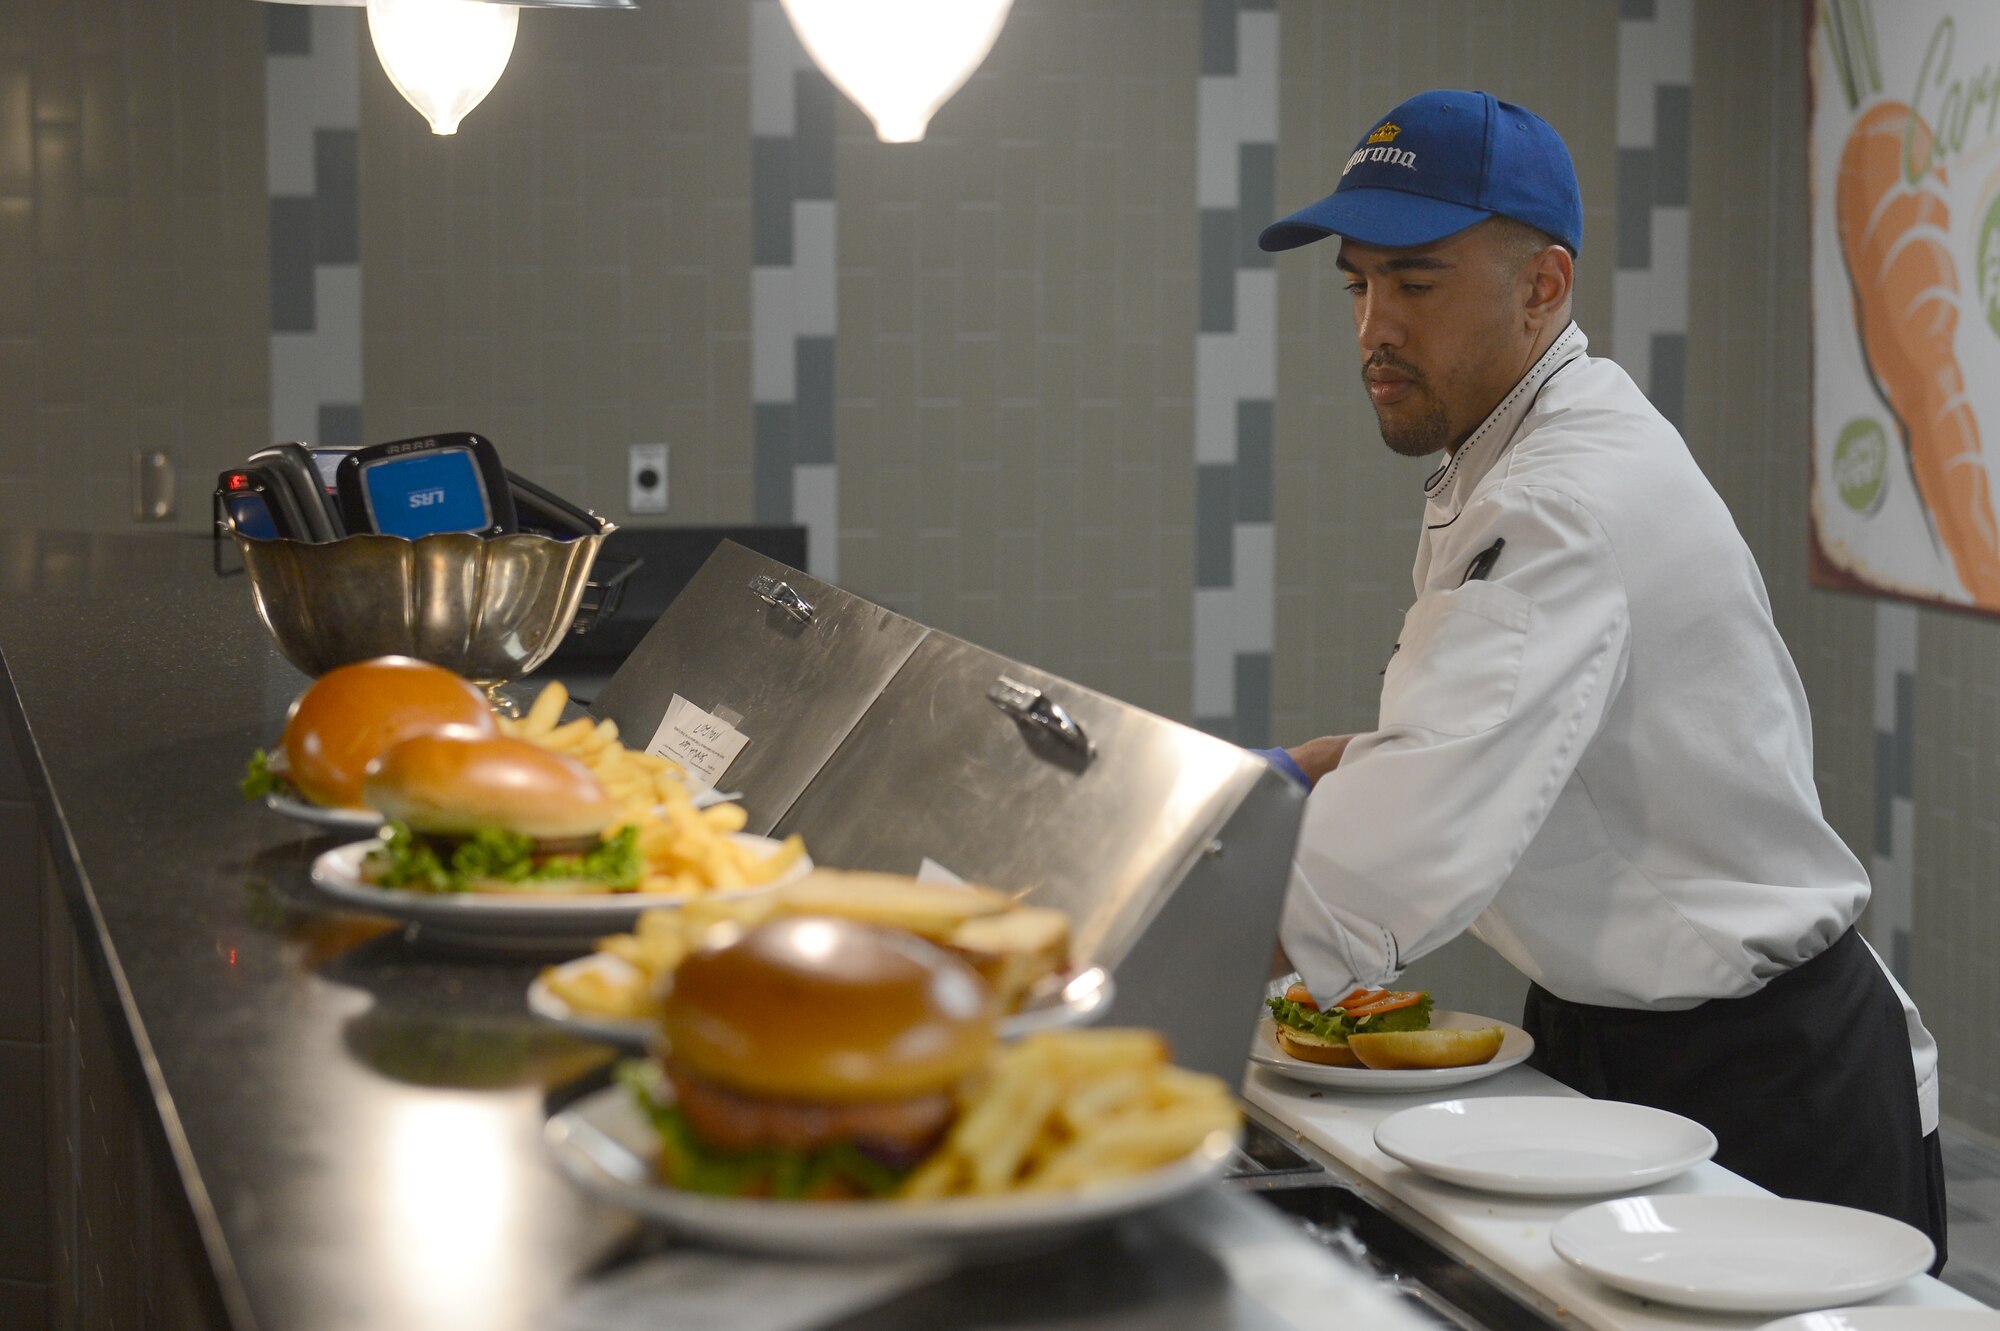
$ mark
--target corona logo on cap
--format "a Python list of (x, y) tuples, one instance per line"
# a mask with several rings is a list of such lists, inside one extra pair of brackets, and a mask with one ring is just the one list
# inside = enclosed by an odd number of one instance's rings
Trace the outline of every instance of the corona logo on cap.
[(1414, 151), (1393, 148), (1393, 141), (1400, 133), (1400, 127), (1391, 122), (1386, 122), (1370, 133), (1362, 147), (1356, 150), (1346, 163), (1341, 173), (1343, 177), (1356, 166), (1365, 162), (1380, 162), (1411, 170), (1416, 170), (1416, 155)]
[(1367, 143), (1371, 144), (1382, 144), (1391, 143), (1400, 132), (1400, 127), (1392, 123), (1386, 122), (1368, 136)]

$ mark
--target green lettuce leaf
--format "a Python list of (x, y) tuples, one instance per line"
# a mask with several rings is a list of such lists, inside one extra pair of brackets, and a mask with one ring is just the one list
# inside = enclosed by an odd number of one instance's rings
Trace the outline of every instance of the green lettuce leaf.
[(720, 1151), (701, 1142), (678, 1106), (662, 1102), (662, 1080), (656, 1067), (641, 1060), (628, 1060), (616, 1068), (617, 1079), (631, 1092), (660, 1138), (659, 1174), (673, 1186), (689, 1191), (728, 1196), (765, 1196), (792, 1201), (822, 1195), (836, 1182), (872, 1197), (888, 1196), (901, 1186), (905, 1174), (844, 1143), (807, 1152), (769, 1147), (740, 1152)]
[(454, 846), (447, 855), (440, 855), (436, 845), (399, 822), (385, 826), (382, 849), (370, 854), (367, 867), (372, 881), (381, 886), (442, 893), (466, 891), (474, 882), (495, 881), (531, 889), (535, 883), (582, 879), (601, 881), (608, 890), (630, 890), (637, 884), (641, 869), (636, 827), (623, 827), (586, 854), (555, 856), (538, 863), (533, 860), (534, 839), (498, 830), (481, 831)]
[(270, 767), (271, 758), (264, 749), (255, 750), (246, 766), (245, 773), (239, 785), (243, 797), (249, 800), (260, 800), (271, 793), (285, 789), (287, 784), (281, 776)]
[(1416, 1004), (1386, 1013), (1357, 1020), (1350, 1018), (1340, 1008), (1318, 1011), (1282, 997), (1267, 999), (1267, 1005), (1279, 1023), (1335, 1043), (1344, 1043), (1350, 1035), (1362, 1032), (1395, 1032), (1428, 1030), (1434, 1003), (1427, 991)]

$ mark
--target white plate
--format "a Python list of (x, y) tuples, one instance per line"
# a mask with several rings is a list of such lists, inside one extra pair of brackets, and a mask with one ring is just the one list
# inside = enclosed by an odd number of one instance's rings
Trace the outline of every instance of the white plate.
[(357, 832), (373, 832), (383, 824), (382, 816), (370, 809), (340, 808), (316, 805), (288, 792), (274, 790), (266, 794), (264, 802), (269, 809), (300, 822), (328, 829)]
[[(464, 946), (520, 952), (571, 950), (581, 941), (628, 929), (645, 909), (678, 907), (687, 901), (684, 897), (634, 893), (551, 895), (487, 893), (435, 893), (378, 887), (363, 880), (358, 872), (363, 858), (382, 843), (377, 838), (329, 849), (314, 860), (310, 880), (320, 892), (342, 905), (422, 925), (428, 938)], [(811, 871), (810, 859), (804, 856), (776, 883), (736, 891), (710, 894), (707, 899), (724, 900), (760, 894)], [(739, 833), (731, 840), (773, 852), (782, 844), (768, 837)]]
[(1836, 1306), (1872, 1298), (1927, 1270), (1935, 1256), (1932, 1242), (1921, 1231), (1901, 1222), (1854, 1208), (1758, 1195), (1657, 1195), (1608, 1200), (1573, 1212), (1554, 1225), (1550, 1242), (1561, 1257), (1610, 1285), (1645, 1298), (1692, 1308), (1733, 1312), (1784, 1313)]
[(834, 1256), (1045, 1245), (1083, 1227), (1160, 1205), (1218, 1180), (1232, 1153), (1233, 1143), (1225, 1133), (1214, 1133), (1186, 1158), (1133, 1178), (1114, 1181), (1084, 1192), (916, 1202), (889, 1200), (817, 1202), (732, 1198), (682, 1191), (656, 1181), (651, 1164), (657, 1140), (626, 1087), (613, 1086), (592, 1094), (549, 1119), (543, 1137), (561, 1170), (583, 1191), (603, 1201), (657, 1220), (691, 1237), (735, 1248), (790, 1255)]
[[(272, 811), (310, 825), (336, 830), (362, 832), (374, 832), (382, 826), (384, 819), (379, 813), (369, 809), (337, 808), (317, 805), (285, 790), (275, 790), (265, 794), (264, 803)], [(708, 787), (693, 792), (692, 807), (699, 809), (740, 800), (741, 794), (718, 792)]]
[(1713, 1157), (1716, 1137), (1701, 1124), (1667, 1111), (1623, 1102), (1538, 1096), (1451, 1100), (1398, 1112), (1379, 1122), (1374, 1134), (1375, 1145), (1386, 1154), (1427, 1175), (1476, 1190), (1526, 1196), (1563, 1197), (1633, 1191), (1671, 1177)]
[(1928, 1308), (1897, 1306), (1893, 1307), (1845, 1308), (1803, 1313), (1765, 1324), (1759, 1331), (2000, 1331), (2000, 1311), (1984, 1308)]
[[(1016, 1038), (1038, 1030), (1087, 1025), (1104, 1014), (1116, 992), (1111, 976), (1094, 966), (1074, 976), (1063, 989), (1045, 1001), (1003, 1019), (998, 1032), (1003, 1039)], [(541, 975), (527, 989), (527, 1006), (533, 1014), (573, 1032), (634, 1049), (647, 1050), (660, 1032), (655, 1021), (594, 1014), (575, 1008), (560, 997)], [(601, 969), (615, 979), (629, 983), (637, 977), (637, 970), (621, 958), (601, 952), (566, 962), (554, 969), (569, 975)]]
[(1428, 1091), (1483, 1079), (1523, 1062), (1534, 1052), (1533, 1038), (1520, 1028), (1495, 1019), (1456, 1011), (1433, 1011), (1431, 1029), (1473, 1029), (1498, 1025), (1503, 1031), (1503, 1043), (1493, 1060), (1483, 1064), (1449, 1068), (1389, 1070), (1322, 1065), (1293, 1058), (1276, 1044), (1274, 1020), (1268, 1013), (1259, 1019), (1249, 1056), (1253, 1062), (1285, 1077), (1308, 1084), (1372, 1093), (1407, 1093)]

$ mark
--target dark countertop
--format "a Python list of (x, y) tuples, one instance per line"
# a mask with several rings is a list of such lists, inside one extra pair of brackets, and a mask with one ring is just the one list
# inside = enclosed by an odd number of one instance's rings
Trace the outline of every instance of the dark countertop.
[(242, 799), (235, 790), (246, 757), (281, 733), (284, 709), (306, 680), (280, 657), (252, 613), (244, 577), (216, 578), (206, 538), (10, 534), (0, 538), (0, 650), (19, 708), (10, 715), (82, 946), (105, 992), (119, 995), (136, 1071), (144, 1071), (231, 1315), (246, 1327), (535, 1326), (575, 1275), (603, 1258), (634, 1231), (622, 1216), (583, 1202), (541, 1159), (545, 1093), (605, 1063), (607, 1051), (533, 1022), (522, 1003), (535, 964), (460, 957), (411, 945), (385, 922), (333, 912), (307, 900), (306, 865), (333, 843)]
[[(533, 962), (498, 962), (429, 950), (382, 921), (336, 912), (312, 900), (305, 874), (312, 855), (334, 843), (242, 799), (235, 788), (248, 754), (280, 734), (284, 709), (306, 680), (281, 659), (252, 612), (245, 578), (214, 576), (206, 537), (0, 534), (0, 647), (10, 688), (0, 692), (52, 847), (82, 954), (111, 1001), (135, 1096), (156, 1104), (160, 1138), (181, 1178), (223, 1302), (240, 1330), (549, 1326), (582, 1277), (658, 1240), (622, 1215), (580, 1199), (545, 1160), (538, 1137), (554, 1091), (600, 1076), (610, 1052), (533, 1022), (522, 1005)], [(1321, 1251), (1250, 1200), (1216, 1192), (1184, 1207), (1180, 1232), (1135, 1221), (1046, 1257), (1010, 1308), (990, 1303), (977, 1273), (960, 1273), (905, 1304), (892, 1324), (916, 1326), (962, 1299), (986, 1304), (984, 1325), (1277, 1325), (1216, 1260), (1188, 1265), (1185, 1227), (1228, 1229), (1236, 1242), (1319, 1258)], [(1335, 1284), (1359, 1278), (1328, 1268)]]

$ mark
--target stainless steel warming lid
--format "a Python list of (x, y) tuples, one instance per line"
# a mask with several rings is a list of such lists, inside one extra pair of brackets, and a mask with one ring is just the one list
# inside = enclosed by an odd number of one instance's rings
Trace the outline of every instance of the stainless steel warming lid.
[(731, 542), (724, 542), (682, 591), (592, 702), (592, 714), (615, 721), (626, 744), (644, 748), (655, 734), (675, 693), (729, 722), (750, 738), (723, 775), (722, 788), (742, 792), (750, 832), (769, 832), (927, 633), (923, 626)]
[(1108, 1020), (1163, 1029), (1180, 1063), (1238, 1081), (1257, 1014), (1305, 793), (1246, 750), (909, 620), (734, 545), (723, 546), (600, 693), (596, 707), (637, 744), (651, 737), (673, 694), (738, 713), (751, 740), (722, 779), (746, 795), (753, 830), (801, 834), (816, 863), (914, 874), (926, 857), (958, 875), (1070, 913), (1076, 962), (1111, 970), (1117, 991)]

